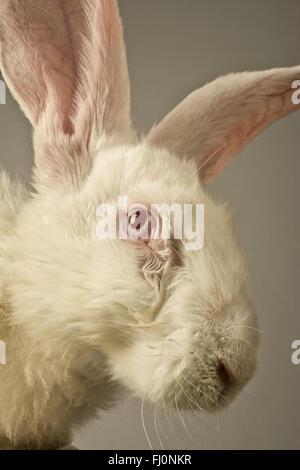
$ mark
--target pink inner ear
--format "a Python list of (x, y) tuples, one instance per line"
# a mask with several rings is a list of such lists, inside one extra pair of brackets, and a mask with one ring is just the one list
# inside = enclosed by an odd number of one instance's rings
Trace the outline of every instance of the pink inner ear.
[(64, 132), (71, 134), (76, 116), (80, 111), (80, 125), (91, 126), (91, 117), (99, 129), (111, 133), (120, 131), (131, 132), (130, 107), (130, 92), (126, 54), (121, 23), (116, 0), (25, 0), (0, 0), (6, 2), (6, 6), (0, 9), (0, 33), (2, 70), (7, 82), (21, 106), (33, 125), (37, 124), (46, 107), (57, 113), (61, 120)]
[(80, 2), (75, 0), (62, 1), (56, 0), (49, 2), (38, 0), (25, 0), (27, 1), (11, 0), (6, 6), (4, 14), (1, 10), (0, 23), (1, 57), (3, 73), (9, 85), (24, 111), (34, 126), (38, 123), (40, 117), (47, 105), (60, 116), (64, 132), (72, 133), (71, 115), (78, 71), (79, 36), (80, 28), (74, 34), (73, 30), (83, 25), (83, 12)]
[[(74, 106), (74, 98), (78, 83), (79, 67), (78, 67), (81, 44), (80, 32), (82, 32), (84, 25), (84, 14), (83, 9), (79, 1), (70, 0), (66, 2), (60, 1), (59, 3), (62, 18), (64, 37), (60, 44), (55, 46), (49, 45), (48, 53), (45, 52), (44, 57), (48, 59), (43, 61), (44, 64), (49, 64), (47, 76), (50, 84), (48, 88), (49, 92), (49, 99), (53, 98), (53, 106), (62, 118), (63, 131), (68, 134), (72, 134), (74, 130), (71, 118)], [(53, 31), (48, 24), (48, 35), (53, 38)]]

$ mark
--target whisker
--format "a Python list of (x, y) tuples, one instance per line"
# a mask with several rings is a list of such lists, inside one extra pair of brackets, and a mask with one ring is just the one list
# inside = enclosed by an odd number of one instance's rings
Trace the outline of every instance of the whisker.
[[(199, 412), (195, 411), (194, 410), (194, 415), (195, 413), (197, 417), (203, 421), (204, 421), (202, 414), (206, 412), (205, 411), (200, 405), (195, 402), (185, 390), (180, 383), (180, 386), (181, 390), (189, 402), (194, 405), (195, 408), (199, 410)], [(199, 413), (200, 411), (200, 415)]]
[(177, 394), (175, 394), (175, 403), (178, 414), (179, 417), (184, 428), (186, 434), (189, 439), (198, 447), (198, 443), (192, 438), (192, 434), (190, 433), (189, 429), (186, 424), (183, 418), (178, 405), (177, 398)]
[[(204, 392), (203, 391), (202, 389), (200, 393), (206, 398), (214, 404), (212, 405), (219, 406), (217, 402), (217, 401), (210, 397)], [(198, 387), (187, 379), (183, 374), (183, 379), (198, 391), (199, 391), (199, 387)]]
[[(176, 437), (176, 432), (175, 434), (174, 428), (171, 424), (167, 410), (168, 410), (166, 404), (165, 399), (165, 395), (163, 390), (162, 392), (163, 402), (163, 406), (164, 414), (166, 418), (169, 428), (175, 437)], [(167, 441), (170, 443), (171, 443), (170, 439), (167, 437)], [(166, 437), (166, 436), (164, 433), (165, 437)]]
[(224, 143), (223, 145), (216, 150), (205, 159), (197, 170), (198, 173), (205, 165), (206, 165), (208, 161), (212, 159), (215, 155), (227, 145), (227, 143)]
[(144, 397), (142, 400), (141, 409), (141, 416), (143, 429), (147, 440), (151, 450), (153, 450), (153, 448), (147, 431), (145, 423), (144, 414), (144, 399), (145, 401)]
[(163, 451), (164, 449), (164, 447), (162, 441), (160, 437), (160, 434), (158, 429), (157, 416), (157, 407), (155, 403), (153, 408), (154, 412), (154, 424), (155, 430), (160, 446)]

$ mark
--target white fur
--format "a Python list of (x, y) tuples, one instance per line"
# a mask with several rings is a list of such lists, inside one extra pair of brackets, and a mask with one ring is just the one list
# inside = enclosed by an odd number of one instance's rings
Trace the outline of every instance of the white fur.
[[(34, 0), (5, 0), (0, 9), (1, 68), (8, 84), (34, 126), (35, 167), (34, 174), (36, 193), (29, 194), (19, 183), (12, 183), (3, 172), (0, 176), (0, 339), (6, 342), (7, 365), (0, 367), (0, 444), (4, 448), (55, 448), (70, 442), (72, 427), (114, 403), (121, 385), (154, 404), (213, 411), (227, 404), (253, 375), (257, 358), (258, 335), (251, 300), (246, 262), (235, 236), (231, 212), (227, 205), (213, 200), (204, 190), (201, 182), (216, 176), (240, 148), (240, 144), (286, 113), (294, 110), (286, 98), (288, 82), (299, 75), (299, 67), (223, 78), (193, 95), (155, 128), (146, 139), (136, 140), (129, 117), (129, 86), (121, 26), (115, 1), (97, 0), (40, 1), (38, 9)], [(160, 203), (205, 204), (205, 238), (203, 250), (184, 251), (182, 242), (166, 241), (156, 249), (120, 240), (100, 240), (96, 234), (96, 209), (103, 202), (116, 203), (125, 194), (130, 202), (149, 204)], [(218, 153), (208, 162), (208, 178), (203, 168), (215, 147), (225, 143), (229, 151)], [(220, 105), (226, 110), (226, 123), (218, 120)], [(70, 89), (59, 88), (66, 76)], [(55, 38), (49, 48), (44, 39)], [(219, 100), (226, 97), (225, 105)], [(218, 89), (217, 98), (212, 91)]]
[[(61, 190), (44, 196), (34, 196), (25, 202), (19, 214), (1, 240), (5, 245), (4, 267), (5, 277), (2, 296), (6, 299), (8, 323), (0, 337), (7, 342), (7, 365), (0, 368), (0, 431), (19, 446), (56, 446), (67, 442), (72, 423), (83, 422), (96, 408), (105, 408), (112, 392), (107, 383), (107, 373), (142, 397), (159, 404), (164, 400), (174, 405), (175, 391), (179, 406), (188, 406), (178, 383), (179, 377), (188, 393), (202, 407), (211, 408), (218, 386), (213, 366), (218, 355), (228, 361), (239, 382), (243, 384), (252, 374), (255, 361), (256, 333), (250, 327), (255, 324), (247, 293), (247, 273), (243, 256), (236, 245), (231, 226), (231, 217), (225, 206), (212, 202), (200, 187), (194, 165), (181, 162), (165, 151), (156, 151), (144, 144), (133, 147), (118, 147), (105, 150), (96, 158), (94, 169), (80, 191)], [(182, 251), (184, 266), (174, 269), (164, 266), (163, 282), (146, 280), (139, 268), (143, 253), (121, 240), (101, 242), (96, 235), (96, 207), (103, 201), (117, 202), (118, 196), (126, 193), (129, 199), (156, 202), (171, 202), (175, 199), (189, 203), (200, 202), (206, 205), (206, 240), (204, 249), (198, 253)], [(184, 383), (183, 375), (200, 388), (203, 379), (203, 392), (210, 397), (197, 397), (192, 387)], [(146, 165), (151, 156), (151, 173)], [(11, 200), (16, 198), (12, 187)]]

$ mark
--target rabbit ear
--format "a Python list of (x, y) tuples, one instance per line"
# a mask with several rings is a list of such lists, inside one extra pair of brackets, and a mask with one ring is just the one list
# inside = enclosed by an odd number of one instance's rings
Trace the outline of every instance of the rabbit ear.
[(64, 132), (72, 132), (71, 114), (78, 70), (78, 58), (76, 54), (78, 47), (73, 45), (79, 40), (72, 32), (74, 26), (82, 21), (82, 7), (72, 0), (68, 2), (32, 0), (2, 0), (0, 10), (1, 71), (10, 89), (33, 126), (37, 126), (41, 117), (47, 106), (51, 106), (59, 116)]
[[(44, 174), (47, 179), (63, 179), (71, 171), (77, 174), (79, 166), (87, 168), (89, 163), (83, 164), (78, 160), (88, 153), (78, 148), (84, 144), (88, 144), (91, 134), (97, 133), (131, 135), (130, 108), (130, 94), (126, 55), (117, 3), (113, 0), (1, 0), (0, 11), (0, 55), (1, 69), (7, 84), (35, 129), (34, 139), (37, 171)], [(70, 152), (65, 148), (69, 142)]]
[(126, 52), (121, 21), (116, 0), (81, 0), (85, 8), (87, 23), (87, 31), (86, 38), (83, 44), (81, 73), (82, 77), (78, 89), (76, 100), (78, 112), (77, 127), (94, 118), (96, 127), (103, 129), (107, 134), (118, 133), (128, 137), (133, 136), (130, 114), (130, 86), (128, 72)]
[(292, 96), (295, 91), (293, 87), (293, 82), (300, 78), (300, 66), (288, 68), (272, 69), (268, 71), (236, 73), (221, 77), (197, 90), (192, 93), (151, 130), (147, 138), (148, 142), (154, 145), (164, 146), (180, 156), (195, 160), (199, 170), (199, 176), (204, 184), (211, 182), (238, 153), (257, 135), (276, 120), (298, 109), (299, 105), (293, 104)]

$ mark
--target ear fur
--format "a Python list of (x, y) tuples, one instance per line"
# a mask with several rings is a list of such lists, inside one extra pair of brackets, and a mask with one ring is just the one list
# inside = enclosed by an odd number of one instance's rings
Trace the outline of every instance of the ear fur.
[(299, 105), (294, 104), (292, 100), (293, 89), (292, 85), (294, 81), (300, 78), (300, 66), (275, 69), (257, 72), (247, 72), (231, 74), (221, 77), (193, 92), (167, 115), (159, 124), (153, 127), (146, 140), (153, 145), (164, 146), (179, 156), (195, 160), (199, 171), (199, 175), (204, 185), (208, 183), (218, 176), (229, 162), (253, 139), (261, 132), (279, 118), (299, 109)]

